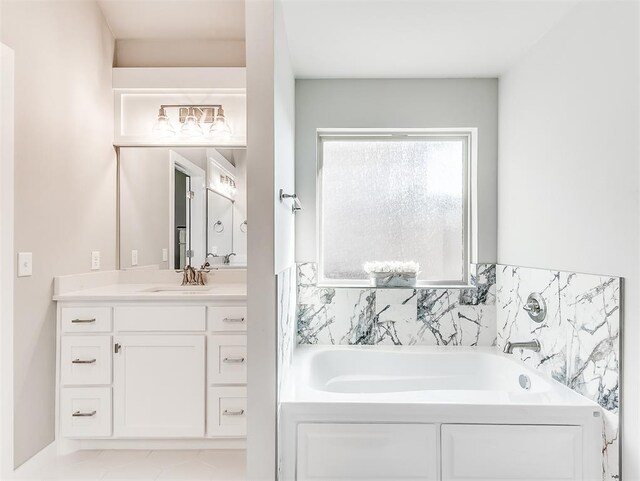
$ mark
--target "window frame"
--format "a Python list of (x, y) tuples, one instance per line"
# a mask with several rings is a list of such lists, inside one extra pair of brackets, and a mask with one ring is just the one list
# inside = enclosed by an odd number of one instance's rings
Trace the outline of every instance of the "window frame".
[(422, 128), (400, 129), (377, 129), (357, 128), (323, 129), (316, 130), (316, 253), (318, 265), (317, 270), (317, 285), (323, 287), (372, 288), (367, 279), (327, 279), (324, 274), (323, 243), (324, 232), (322, 223), (323, 215), (323, 143), (327, 141), (346, 140), (350, 141), (380, 139), (409, 141), (427, 137), (431, 139), (460, 139), (465, 141), (463, 169), (463, 197), (464, 201), (463, 212), (463, 272), (460, 280), (417, 281), (416, 288), (457, 288), (472, 287), (471, 276), (471, 264), (476, 263), (477, 245), (477, 128)]

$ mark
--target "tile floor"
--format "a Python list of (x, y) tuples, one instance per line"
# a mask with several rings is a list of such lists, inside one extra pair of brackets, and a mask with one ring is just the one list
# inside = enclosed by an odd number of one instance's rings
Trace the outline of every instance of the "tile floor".
[(40, 481), (51, 480), (72, 480), (76, 481), (115, 480), (119, 481), (138, 480), (167, 480), (194, 481), (199, 480), (222, 481), (245, 480), (245, 450), (159, 450), (155, 451), (141, 450), (92, 450), (90, 451), (79, 451), (63, 456), (58, 456), (47, 462), (30, 464), (28, 462), (16, 472), (15, 479), (36, 480)]

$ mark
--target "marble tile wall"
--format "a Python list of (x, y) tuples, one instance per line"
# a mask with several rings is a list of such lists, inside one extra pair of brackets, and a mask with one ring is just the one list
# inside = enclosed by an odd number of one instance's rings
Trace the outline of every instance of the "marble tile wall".
[(279, 435), (281, 419), (280, 412), (280, 402), (283, 383), (287, 375), (292, 359), (293, 354), (296, 344), (295, 334), (296, 326), (296, 267), (293, 266), (281, 272), (276, 276), (277, 282), (277, 390), (277, 407), (278, 445), (277, 444), (278, 457), (277, 468), (279, 473), (282, 465), (282, 459), (281, 436)]
[[(523, 362), (545, 373), (602, 406), (604, 414), (603, 445), (603, 480), (619, 480), (619, 379), (621, 279), (617, 277), (591, 275), (499, 265), (497, 271), (497, 345), (501, 349), (507, 341), (526, 341), (536, 337), (541, 342), (541, 351), (537, 353), (516, 350), (514, 354)], [(523, 308), (531, 292), (539, 292), (547, 302), (548, 313), (546, 319), (540, 323), (533, 322)]]
[(283, 379), (286, 374), (286, 370), (290, 366), (296, 342), (295, 336), (296, 326), (296, 267), (293, 266), (277, 274), (277, 297), (278, 303), (277, 307), (278, 343), (277, 377), (278, 395), (280, 392)]
[(474, 265), (472, 279), (474, 288), (456, 289), (377, 289), (355, 288), (329, 288), (317, 286), (317, 265), (313, 263), (304, 263), (297, 266), (297, 343), (302, 344), (330, 344), (371, 345), (376, 344), (490, 346), (496, 343), (495, 284), (495, 264)]

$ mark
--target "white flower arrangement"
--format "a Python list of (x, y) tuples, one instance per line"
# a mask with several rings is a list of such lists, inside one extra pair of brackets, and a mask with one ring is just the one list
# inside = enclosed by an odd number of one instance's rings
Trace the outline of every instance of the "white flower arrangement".
[(405, 274), (413, 276), (417, 276), (420, 271), (420, 267), (418, 263), (413, 261), (404, 262), (396, 261), (377, 261), (373, 262), (366, 262), (363, 267), (365, 272), (368, 274), (377, 273), (400, 274)]

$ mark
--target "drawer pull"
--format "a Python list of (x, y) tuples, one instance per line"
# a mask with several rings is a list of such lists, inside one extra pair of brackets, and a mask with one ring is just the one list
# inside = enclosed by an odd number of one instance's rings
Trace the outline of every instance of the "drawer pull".
[(236, 411), (230, 410), (224, 410), (222, 414), (226, 416), (239, 416), (243, 415), (245, 411), (242, 409)]
[(75, 359), (71, 362), (74, 364), (92, 364), (96, 362), (96, 359), (83, 360), (79, 359)]
[(226, 316), (223, 320), (223, 322), (232, 323), (238, 323), (246, 321), (244, 317), (240, 318), (226, 318)]
[(237, 358), (224, 358), (223, 361), (225, 363), (243, 363), (245, 362), (245, 358), (244, 357), (241, 357)]
[(71, 323), (92, 323), (96, 322), (96, 318), (92, 318), (90, 319), (73, 319), (72, 318)]
[(95, 410), (91, 412), (85, 412), (77, 411), (72, 414), (73, 417), (92, 417), (96, 415), (96, 411)]

